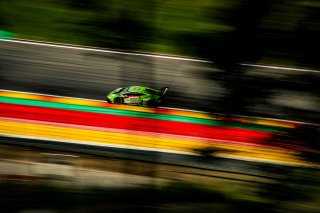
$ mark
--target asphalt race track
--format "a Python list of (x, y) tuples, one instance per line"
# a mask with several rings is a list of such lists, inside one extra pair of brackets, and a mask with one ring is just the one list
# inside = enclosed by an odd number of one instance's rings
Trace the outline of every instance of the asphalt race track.
[[(86, 50), (79, 50), (22, 44), (7, 43), (2, 41), (0, 47), (1, 82), (1, 88), (33, 92), (38, 92), (76, 97), (92, 98), (101, 100), (105, 99), (106, 93), (118, 87), (130, 85), (144, 85), (158, 88), (166, 86), (170, 86), (170, 91), (166, 105), (171, 107), (198, 108), (207, 104), (213, 98), (223, 92), (223, 89), (217, 84), (203, 78), (200, 73), (195, 75), (196, 71), (209, 69), (208, 64), (204, 63), (185, 61), (170, 59), (155, 58), (143, 56), (115, 54), (114, 53), (94, 52)], [(215, 91), (214, 93), (207, 91)]]
[[(138, 54), (124, 54), (105, 51), (94, 51), (84, 48), (67, 48), (63, 47), (10, 42), (2, 40), (0, 44), (0, 87), (3, 89), (59, 95), (104, 100), (107, 93), (118, 87), (132, 85), (143, 85), (158, 88), (166, 86), (170, 87), (164, 107), (171, 107), (205, 111), (210, 109), (214, 112), (218, 110), (215, 104), (217, 99), (225, 95), (226, 91), (219, 79), (219, 70), (213, 67), (211, 63), (194, 60), (184, 60), (180, 58), (156, 57)], [(253, 78), (259, 76), (266, 75), (271, 83), (278, 82), (279, 86), (289, 81), (288, 87), (272, 90), (267, 98), (263, 98), (252, 106), (252, 110), (256, 111), (259, 116), (262, 112), (273, 117), (296, 120), (317, 122), (317, 115), (319, 115), (319, 96), (303, 90), (311, 78), (313, 82), (319, 82), (320, 73), (316, 71), (308, 73), (299, 70), (271, 69), (263, 67), (251, 67), (248, 71), (248, 77)], [(299, 82), (295, 83), (298, 77)]]

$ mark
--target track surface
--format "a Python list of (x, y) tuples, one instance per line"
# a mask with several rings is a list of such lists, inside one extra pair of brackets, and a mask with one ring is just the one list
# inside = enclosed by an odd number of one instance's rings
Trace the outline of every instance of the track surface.
[[(120, 54), (111, 52), (95, 51), (83, 48), (77, 49), (39, 45), (6, 42), (0, 40), (0, 79), (1, 89), (7, 89), (77, 97), (90, 98), (104, 100), (107, 92), (121, 86), (134, 85), (144, 85), (159, 88), (168, 85), (170, 88), (165, 106), (199, 110), (205, 110), (210, 109), (214, 111), (219, 110), (215, 104), (217, 100), (225, 95), (226, 91), (218, 77), (220, 72), (209, 63), (169, 58), (154, 57), (143, 55)], [(318, 96), (304, 90), (314, 82), (319, 82), (320, 76), (319, 72), (284, 69), (275, 67), (259, 67), (251, 66), (248, 70), (247, 78), (256, 78), (260, 76), (267, 76), (271, 84), (276, 83), (280, 85), (290, 85), (277, 90), (269, 91), (269, 97), (262, 99), (251, 108), (259, 114), (264, 113), (271, 116), (286, 119), (318, 122), (319, 108), (320, 101)]]
[(107, 93), (112, 90), (121, 86), (136, 85), (144, 85), (158, 88), (166, 86), (170, 86), (170, 94), (167, 101), (168, 106), (178, 106), (188, 108), (205, 106), (211, 99), (223, 92), (223, 89), (217, 84), (203, 78), (197, 71), (209, 69), (208, 64), (199, 62), (185, 61), (170, 59), (154, 58), (145, 56), (127, 55), (99, 52), (95, 52), (88, 50), (80, 50), (22, 44), (8, 43), (0, 40), (0, 62), (2, 82), (1, 85), (2, 89), (11, 89), (23, 91), (46, 93), (58, 95), (64, 95), (74, 97), (80, 97), (104, 100)]
[[(92, 152), (98, 153), (107, 152), (120, 146), (117, 134), (125, 144), (140, 147), (140, 150), (127, 149), (117, 150), (113, 152), (128, 158), (130, 152), (137, 152), (130, 155), (149, 156), (144, 159), (158, 158), (163, 161), (188, 162), (193, 166), (219, 167), (237, 170), (261, 173), (263, 171), (276, 174), (274, 168), (281, 168), (277, 165), (267, 166), (254, 162), (244, 163), (238, 160), (215, 158), (212, 161), (189, 155), (175, 155), (164, 152), (160, 154), (143, 149), (152, 148), (189, 152), (199, 145), (203, 145), (201, 140), (191, 141), (185, 137), (202, 137), (212, 139), (232, 140), (235, 134), (249, 136), (243, 140), (254, 143), (258, 137), (277, 131), (271, 127), (270, 123), (261, 129), (255, 130), (256, 125), (228, 126), (209, 119), (203, 114), (195, 114), (184, 112), (166, 112), (166, 109), (152, 110), (141, 108), (139, 110), (117, 109), (113, 112), (111, 105), (106, 114), (95, 115), (96, 106), (85, 104), (78, 100), (69, 100), (61, 98), (60, 102), (56, 100), (37, 100), (37, 106), (29, 97), (29, 102), (17, 103), (14, 96), (1, 99), (0, 110), (1, 120), (0, 126), (5, 134), (28, 136), (30, 144), (37, 144), (49, 147), (52, 142), (43, 140), (44, 138), (66, 140), (78, 140), (76, 144), (63, 143), (72, 151), (77, 145), (79, 150), (84, 150), (89, 147), (87, 142), (106, 143), (114, 143), (115, 148), (111, 146), (99, 147)], [(0, 40), (0, 89), (8, 89), (103, 100), (107, 92), (123, 85), (144, 85), (154, 87), (170, 86), (170, 92), (165, 106), (169, 107), (176, 107), (200, 110), (208, 108), (218, 98), (224, 95), (225, 91), (220, 82), (207, 79), (207, 73), (220, 73), (207, 63), (166, 58), (156, 58), (139, 55), (127, 55), (104, 52), (93, 52), (89, 50), (80, 50), (22, 44), (7, 43)], [(272, 147), (258, 147), (262, 144), (253, 144), (259, 148), (248, 149), (240, 144), (236, 145), (232, 144), (227, 147), (236, 157), (249, 156), (271, 160), (278, 160), (288, 163), (303, 163), (296, 156), (298, 149), (291, 153), (284, 150), (277, 151)], [(182, 139), (164, 137), (156, 133), (165, 134), (178, 134)], [(306, 95), (305, 100), (311, 104), (303, 105), (312, 111), (315, 107)], [(212, 140), (214, 147), (225, 149), (226, 145)], [(137, 131), (152, 131), (153, 136), (143, 135), (137, 135)], [(2, 143), (13, 144), (12, 138), (1, 137)], [(150, 117), (159, 119), (147, 125), (148, 118), (144, 118), (146, 112)], [(166, 178), (173, 175), (174, 167), (162, 177)], [(75, 109), (64, 109), (72, 104), (82, 105)], [(19, 145), (27, 145), (26, 141), (15, 139)], [(179, 126), (174, 119), (182, 119), (184, 123)], [(49, 101), (51, 105), (41, 106), (42, 102)], [(44, 137), (40, 140), (32, 140), (32, 137)], [(56, 144), (51, 145), (62, 149), (66, 148)], [(257, 177), (256, 181), (261, 182), (264, 177)], [(110, 117), (119, 122), (108, 122)], [(193, 131), (197, 126), (202, 126), (197, 131)], [(224, 175), (230, 179), (229, 171)], [(124, 126), (129, 119), (133, 122)], [(75, 138), (80, 132), (83, 137)], [(211, 176), (216, 177), (218, 172), (214, 172)], [(215, 138), (210, 138), (215, 130)], [(105, 107), (103, 101), (100, 107)], [(167, 132), (162, 127), (168, 127)], [(283, 73), (290, 72), (286, 69)], [(176, 147), (171, 146), (176, 142)], [(132, 143), (128, 144), (130, 138)], [(127, 110), (126, 115), (122, 114)], [(102, 133), (100, 128), (104, 128)]]

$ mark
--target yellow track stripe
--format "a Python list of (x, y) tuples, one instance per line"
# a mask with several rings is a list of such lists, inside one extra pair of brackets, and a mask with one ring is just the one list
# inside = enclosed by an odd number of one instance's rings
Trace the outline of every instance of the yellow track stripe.
[(228, 153), (235, 156), (244, 156), (260, 158), (280, 161), (289, 162), (299, 162), (299, 160), (294, 156), (295, 152), (284, 152), (286, 151), (268, 148), (239, 146), (234, 144), (216, 143), (209, 143), (193, 140), (188, 140), (169, 138), (163, 138), (130, 134), (92, 130), (80, 129), (47, 125), (4, 121), (0, 121), (0, 134), (12, 134), (26, 136), (41, 137), (59, 140), (66, 140), (89, 141), (105, 144), (124, 145), (130, 146), (151, 148), (187, 152), (194, 153), (196, 149), (217, 148), (222, 149), (222, 152)]
[(33, 100), (43, 100), (42, 96), (37, 95), (33, 94), (22, 93), (10, 92), (0, 91), (0, 96), (3, 97), (17, 98)]
[(213, 119), (213, 117), (208, 114), (204, 113), (197, 112), (193, 112), (178, 110), (170, 110), (170, 115), (182, 116), (189, 117), (201, 118), (208, 119)]

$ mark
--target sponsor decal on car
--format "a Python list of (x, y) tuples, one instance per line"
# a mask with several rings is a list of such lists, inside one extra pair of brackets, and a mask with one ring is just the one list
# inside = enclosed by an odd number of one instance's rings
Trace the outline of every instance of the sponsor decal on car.
[(138, 103), (140, 98), (140, 96), (126, 96), (125, 99), (125, 101), (123, 102), (128, 103)]

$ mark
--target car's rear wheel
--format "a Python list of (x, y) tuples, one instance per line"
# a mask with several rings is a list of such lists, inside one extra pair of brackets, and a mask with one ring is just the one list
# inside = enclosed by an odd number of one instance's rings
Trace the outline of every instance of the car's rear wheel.
[(150, 100), (147, 102), (147, 106), (150, 107), (157, 107), (158, 106), (158, 102), (154, 100)]
[(114, 103), (117, 104), (123, 104), (123, 99), (119, 97), (117, 97), (114, 99)]

